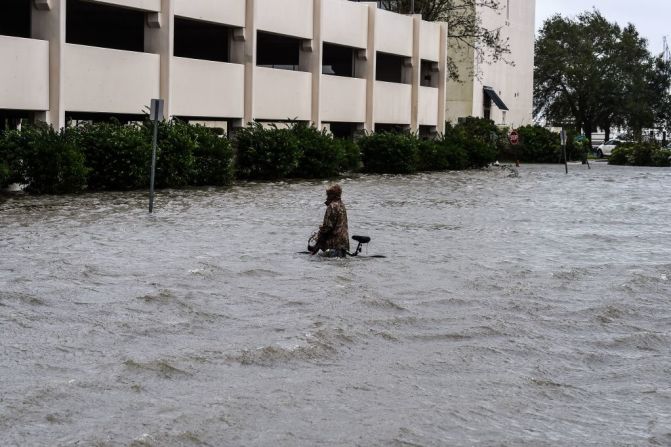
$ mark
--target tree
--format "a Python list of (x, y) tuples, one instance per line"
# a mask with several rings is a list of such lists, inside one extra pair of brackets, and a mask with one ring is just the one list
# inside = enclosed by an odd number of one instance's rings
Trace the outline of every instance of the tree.
[[(414, 12), (422, 15), (423, 19), (429, 21), (443, 21), (447, 23), (449, 31), (449, 38), (452, 46), (459, 46), (472, 49), (480, 60), (490, 62), (505, 60), (505, 56), (510, 53), (508, 39), (503, 39), (499, 28), (490, 30), (483, 26), (480, 12), (487, 10), (498, 12), (501, 8), (499, 0), (414, 0)], [(407, 14), (411, 12), (413, 0), (381, 0), (379, 3), (382, 8), (398, 13)], [(448, 55), (447, 65), (450, 79), (459, 80), (457, 65), (453, 55)]]
[(647, 41), (641, 38), (633, 24), (623, 29), (605, 19), (596, 9), (579, 15), (574, 20), (557, 15), (547, 20), (542, 27), (536, 42), (534, 93), (534, 115), (556, 125), (572, 124), (578, 132), (583, 131), (590, 138), (597, 125), (605, 130), (607, 139), (611, 127), (625, 125), (637, 139), (641, 139), (643, 130), (671, 116), (668, 95), (670, 76), (669, 64), (658, 58), (652, 57), (647, 48)]
[(571, 121), (577, 131), (583, 130), (589, 138), (599, 119), (604, 119), (603, 110), (607, 102), (615, 101), (614, 81), (617, 75), (617, 69), (614, 59), (613, 50), (621, 29), (615, 24), (610, 23), (597, 11), (582, 13), (574, 20), (555, 15), (544, 23), (536, 43), (534, 82), (534, 114), (554, 124), (564, 124)]

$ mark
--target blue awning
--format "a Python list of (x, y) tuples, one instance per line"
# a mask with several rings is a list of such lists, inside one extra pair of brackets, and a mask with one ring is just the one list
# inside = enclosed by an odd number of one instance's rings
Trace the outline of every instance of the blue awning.
[(491, 87), (485, 86), (484, 88), (484, 92), (500, 110), (506, 111), (510, 110), (509, 109), (498, 95), (495, 90)]

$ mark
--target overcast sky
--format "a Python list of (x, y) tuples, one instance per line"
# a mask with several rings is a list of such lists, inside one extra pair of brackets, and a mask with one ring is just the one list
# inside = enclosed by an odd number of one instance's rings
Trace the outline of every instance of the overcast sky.
[(623, 26), (630, 22), (634, 24), (643, 37), (648, 38), (650, 50), (654, 53), (660, 53), (662, 49), (662, 40), (664, 35), (671, 36), (671, 0), (536, 0), (536, 27), (540, 28), (544, 20), (557, 13), (566, 16), (572, 16), (595, 7), (610, 21), (614, 21)]

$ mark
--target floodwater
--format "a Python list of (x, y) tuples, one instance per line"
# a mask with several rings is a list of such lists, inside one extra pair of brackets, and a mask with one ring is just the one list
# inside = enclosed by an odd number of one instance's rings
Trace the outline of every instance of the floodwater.
[(7, 197), (0, 199), (0, 445), (5, 446), (576, 446), (671, 446), (671, 171), (667, 169), (613, 167), (598, 163), (592, 170), (572, 165), (568, 177), (561, 166), (522, 166), (518, 177), (505, 170), (399, 176), (364, 176), (342, 180), (352, 233), (372, 236), (368, 254), (385, 254), (388, 259), (330, 259), (299, 254), (322, 217), (324, 182), (242, 184), (233, 188), (159, 192), (156, 215), (147, 215), (145, 193), (88, 194), (74, 197)]

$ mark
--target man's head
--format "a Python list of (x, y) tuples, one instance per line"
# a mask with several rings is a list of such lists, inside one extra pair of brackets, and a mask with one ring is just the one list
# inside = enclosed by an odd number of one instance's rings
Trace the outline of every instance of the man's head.
[(341, 200), (342, 190), (341, 186), (338, 184), (337, 184), (330, 186), (326, 191), (327, 199), (326, 204), (333, 203), (331, 202), (336, 201)]

